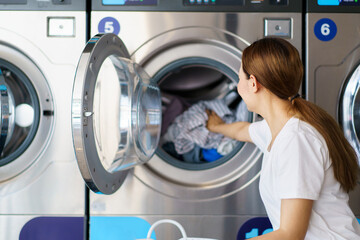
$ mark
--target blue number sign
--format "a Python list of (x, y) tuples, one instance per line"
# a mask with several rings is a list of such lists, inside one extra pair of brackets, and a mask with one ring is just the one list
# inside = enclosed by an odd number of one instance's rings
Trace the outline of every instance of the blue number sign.
[(120, 30), (120, 25), (118, 21), (115, 18), (111, 17), (105, 17), (99, 22), (98, 27), (98, 32), (101, 33), (113, 33), (117, 35), (119, 34)]
[(329, 41), (333, 39), (336, 36), (337, 32), (337, 27), (335, 23), (335, 22), (328, 18), (324, 18), (317, 21), (314, 27), (314, 32), (317, 38), (322, 41)]
[(250, 219), (242, 225), (238, 232), (237, 239), (238, 240), (243, 240), (248, 239), (262, 235), (266, 234), (273, 231), (272, 226), (268, 218), (266, 217), (258, 217)]

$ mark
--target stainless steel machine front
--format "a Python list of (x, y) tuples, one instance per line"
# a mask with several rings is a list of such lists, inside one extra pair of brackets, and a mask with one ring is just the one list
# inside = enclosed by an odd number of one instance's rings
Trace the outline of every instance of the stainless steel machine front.
[[(281, 1), (213, 1), (209, 4), (205, 1), (103, 1), (92, 0), (91, 33), (93, 37), (85, 48), (78, 66), (73, 95), (73, 120), (74, 142), (80, 168), (87, 184), (95, 192), (102, 192), (106, 195), (90, 193), (90, 239), (98, 239), (119, 236), (123, 239), (144, 238), (151, 224), (160, 219), (169, 218), (181, 223), (189, 235), (219, 239), (244, 239), (270, 231), (265, 211), (258, 190), (258, 185), (262, 154), (253, 144), (237, 142), (231, 150), (215, 161), (187, 161), (185, 157), (175, 154), (165, 147), (167, 139), (161, 130), (166, 120), (169, 100), (175, 96), (181, 98), (187, 105), (186, 109), (200, 102), (216, 100), (227, 102), (230, 109), (236, 109), (242, 102), (236, 91), (242, 51), (254, 41), (265, 36), (279, 36), (289, 40), (301, 53), (301, 2)], [(156, 239), (179, 239), (176, 229), (159, 229)], [(257, 121), (259, 116), (248, 112), (246, 108), (242, 113), (247, 121)], [(142, 94), (132, 91), (142, 85)], [(134, 125), (144, 126), (139, 132)], [(138, 146), (134, 139), (140, 139)], [(99, 32), (106, 35), (95, 35)]]
[[(344, 131), (345, 136), (354, 148), (360, 158), (359, 137), (359, 85), (360, 77), (359, 73), (360, 63), (360, 14), (360, 4), (355, 1), (319, 1), (308, 1), (306, 18), (307, 22), (306, 31), (306, 93), (308, 100), (312, 101), (324, 109), (339, 122)], [(354, 191), (350, 193), (350, 206), (356, 215), (360, 217), (360, 182), (358, 182), (358, 186)]]
[[(71, 129), (71, 93), (77, 60), (85, 43), (85, 1), (70, 2), (66, 1), (5, 1), (0, 4), (0, 66), (1, 118), (0, 157), (0, 239), (72, 239), (82, 234), (85, 201), (84, 184), (77, 166), (72, 144)], [(69, 230), (72, 226), (77, 226), (77, 229)]]

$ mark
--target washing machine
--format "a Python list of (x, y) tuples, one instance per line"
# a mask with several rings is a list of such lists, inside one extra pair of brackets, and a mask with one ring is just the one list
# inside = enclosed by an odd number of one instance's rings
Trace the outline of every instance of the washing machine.
[[(225, 102), (230, 109), (237, 109), (242, 103), (236, 89), (243, 50), (255, 40), (268, 36), (282, 37), (290, 42), (301, 52), (302, 48), (302, 2), (285, 0), (275, 1), (225, 0), (179, 0), (169, 1), (147, 0), (140, 1), (104, 0), (93, 0), (91, 15), (91, 39), (86, 46), (80, 59), (74, 85), (72, 111), (74, 144), (79, 165), (83, 178), (91, 190), (89, 206), (90, 218), (90, 239), (136, 239), (145, 238), (150, 225), (161, 219), (172, 219), (182, 224), (189, 236), (219, 239), (246, 239), (272, 230), (259, 194), (258, 187), (262, 153), (251, 143), (236, 142), (232, 149), (215, 161), (187, 161), (184, 155), (178, 155), (171, 150), (171, 146), (166, 146), (166, 135), (163, 130), (168, 114), (190, 108), (199, 102), (220, 100)], [(180, 238), (180, 232), (169, 226), (159, 227), (154, 238), (171, 240)], [(241, 115), (249, 122), (258, 121), (261, 116), (248, 112), (246, 106)], [(175, 97), (179, 97), (184, 104), (169, 108)]]
[(0, 239), (74, 239), (82, 235), (85, 199), (84, 183), (77, 165), (72, 143), (71, 122), (71, 93), (78, 58), (86, 42), (86, 22), (85, 1), (57, 0), (0, 0), (0, 73), (1, 89), (0, 192)]
[[(347, 139), (354, 148), (359, 158), (360, 156), (359, 131), (359, 91), (360, 69), (360, 3), (356, 0), (347, 1), (317, 0), (317, 1), (307, 1), (306, 25), (306, 95), (309, 100), (315, 103), (324, 109), (339, 122)], [(358, 180), (358, 184), (355, 190), (350, 193), (350, 198), (349, 203), (356, 216), (360, 217), (360, 180)]]

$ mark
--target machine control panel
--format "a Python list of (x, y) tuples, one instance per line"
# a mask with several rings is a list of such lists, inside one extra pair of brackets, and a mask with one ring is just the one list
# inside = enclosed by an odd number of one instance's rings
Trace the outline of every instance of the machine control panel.
[(203, 5), (208, 6), (206, 5), (215, 6), (239, 6), (244, 5), (244, 0), (185, 0), (183, 1), (184, 5), (194, 6), (195, 5)]
[(93, 11), (157, 11), (192, 12), (302, 12), (302, 0), (170, 0), (98, 0), (92, 0), (91, 6)]
[(312, 13), (360, 13), (360, 0), (315, 0), (317, 1), (311, 0), (307, 0), (306, 3), (306, 8), (307, 12)]
[[(194, 6), (198, 5), (209, 6), (241, 6), (245, 4), (245, 0), (183, 0), (184, 4), (185, 5)], [(271, 5), (276, 5), (280, 6), (283, 5), (287, 5), (289, 4), (289, 0), (270, 0), (268, 4)], [(249, 0), (251, 1), (247, 3), (249, 4), (264, 4), (268, 3), (263, 0)]]
[(0, 11), (3, 10), (37, 11), (86, 11), (86, 0), (0, 0)]
[(26, 4), (27, 2), (27, 0), (0, 0), (0, 4)]
[(356, 6), (356, 5), (360, 6), (360, 1), (358, 0), (317, 0), (317, 4), (321, 6)]
[(105, 5), (111, 5), (128, 6), (156, 6), (158, 1), (159, 0), (102, 0), (102, 4)]

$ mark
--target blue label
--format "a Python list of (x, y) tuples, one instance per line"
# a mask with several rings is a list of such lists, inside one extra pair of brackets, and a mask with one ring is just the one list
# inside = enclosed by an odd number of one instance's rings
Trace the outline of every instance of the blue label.
[(330, 19), (326, 18), (324, 18), (317, 21), (314, 27), (314, 33), (319, 40), (324, 41), (329, 41), (333, 39), (336, 36), (337, 32), (337, 27), (335, 23), (335, 22)]
[(118, 21), (115, 18), (111, 17), (105, 17), (99, 22), (98, 27), (98, 32), (101, 33), (113, 33), (117, 35), (119, 34), (120, 30), (120, 25)]
[(102, 3), (105, 5), (125, 5), (125, 2), (127, 1), (123, 0), (102, 0)]
[(38, 217), (33, 219), (32, 219), (24, 225), (21, 231), (19, 236), (19, 240), (28, 240), (32, 239), (41, 240), (65, 240), (75, 240), (84, 239), (84, 217)]
[(157, 5), (157, 0), (102, 0), (103, 5), (132, 5), (136, 6), (143, 5), (149, 5), (147, 6), (153, 5)]
[[(146, 220), (136, 217), (111, 217), (92, 216), (90, 219), (90, 239), (93, 240), (120, 240), (118, 239), (124, 240), (145, 239), (149, 230), (151, 226)], [(152, 239), (156, 239), (155, 232), (153, 232), (151, 236)]]
[(357, 0), (317, 0), (318, 5), (321, 6), (360, 6), (360, 2)]
[(341, 1), (337, 0), (318, 0), (317, 3), (318, 1), (318, 5), (331, 6), (335, 6), (339, 5), (339, 2)]
[(256, 217), (258, 218), (253, 218), (244, 223), (241, 227), (239, 231), (237, 236), (237, 240), (241, 240), (248, 239), (262, 235), (266, 234), (273, 231), (272, 226), (268, 218), (266, 217)]

